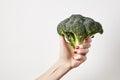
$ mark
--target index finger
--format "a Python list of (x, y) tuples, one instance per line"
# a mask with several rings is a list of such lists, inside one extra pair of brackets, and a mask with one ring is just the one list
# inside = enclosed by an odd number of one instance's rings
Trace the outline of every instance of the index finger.
[(85, 38), (84, 41), (86, 43), (91, 43), (92, 42), (91, 38)]

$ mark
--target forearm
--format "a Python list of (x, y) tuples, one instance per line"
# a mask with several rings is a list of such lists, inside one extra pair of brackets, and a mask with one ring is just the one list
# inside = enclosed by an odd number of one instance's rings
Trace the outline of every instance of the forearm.
[(69, 71), (70, 71), (70, 67), (63, 62), (59, 61), (57, 61), (50, 69), (38, 78), (36, 79), (39, 80), (58, 80), (63, 76)]

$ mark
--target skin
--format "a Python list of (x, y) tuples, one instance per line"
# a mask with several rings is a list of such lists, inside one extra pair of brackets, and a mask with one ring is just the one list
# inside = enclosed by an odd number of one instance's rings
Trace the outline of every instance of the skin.
[[(84, 43), (81, 45), (76, 46), (77, 49), (73, 50), (71, 46), (65, 41), (64, 37), (60, 36), (60, 48), (59, 57), (55, 64), (49, 69), (39, 77), (35, 80), (59, 80), (67, 73), (71, 70), (77, 67), (81, 64), (86, 61), (86, 55), (88, 52), (91, 45), (90, 46), (91, 40), (90, 38), (84, 40)], [(73, 53), (76, 52), (75, 54)]]

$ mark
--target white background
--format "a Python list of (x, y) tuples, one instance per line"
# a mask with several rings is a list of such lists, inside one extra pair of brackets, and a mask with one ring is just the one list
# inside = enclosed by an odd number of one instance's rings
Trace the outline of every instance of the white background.
[(51, 66), (53, 65), (56, 60), (58, 56), (59, 50), (59, 38), (56, 30), (57, 26), (58, 23), (62, 20), (68, 17), (72, 14), (82, 14), (83, 16), (87, 16), (92, 18), (96, 20), (97, 21), (101, 22), (102, 25), (104, 30), (104, 34), (103, 35), (97, 34), (93, 40), (92, 41), (92, 46), (88, 55), (87, 54), (88, 60), (79, 67), (71, 71), (61, 79), (64, 80), (120, 80), (120, 25), (120, 1), (118, 0), (0, 0), (0, 80), (33, 80), (44, 72)]

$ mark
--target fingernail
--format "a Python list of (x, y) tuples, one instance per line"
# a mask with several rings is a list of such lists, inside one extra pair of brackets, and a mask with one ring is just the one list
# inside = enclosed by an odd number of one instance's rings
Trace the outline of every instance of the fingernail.
[(76, 45), (76, 49), (79, 49), (81, 47), (77, 46)]
[(77, 54), (77, 51), (74, 51), (74, 54)]
[(85, 38), (85, 42), (88, 42), (88, 38)]

